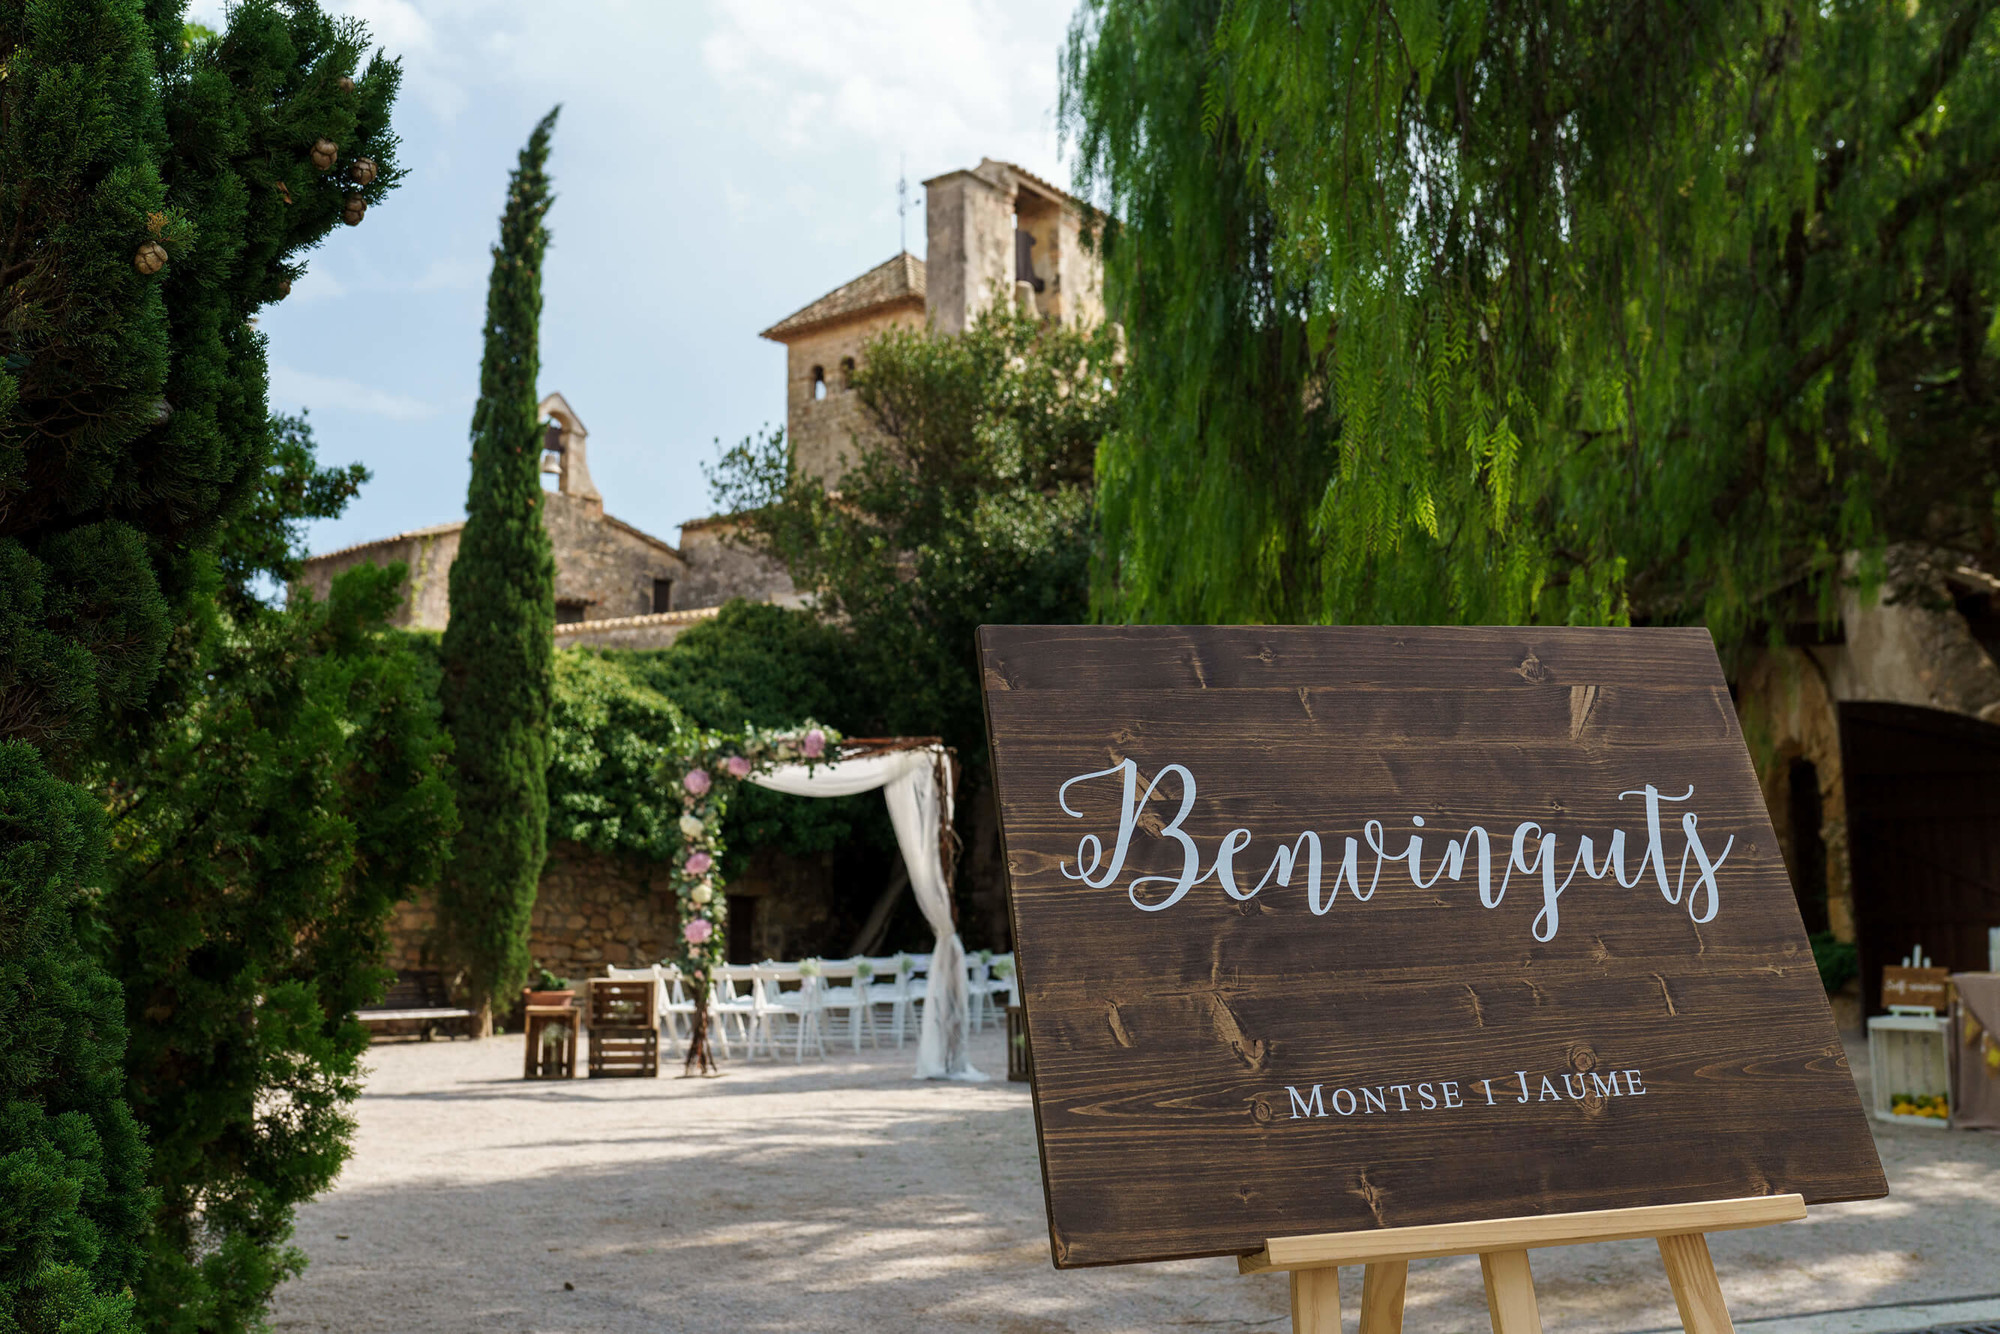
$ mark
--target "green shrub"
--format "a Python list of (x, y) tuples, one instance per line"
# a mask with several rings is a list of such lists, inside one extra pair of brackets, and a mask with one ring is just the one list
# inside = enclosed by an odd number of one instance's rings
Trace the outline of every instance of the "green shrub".
[(362, 566), (338, 577), (325, 604), (300, 596), (288, 610), (223, 623), (206, 653), (205, 686), (108, 785), (113, 802), (112, 851), (103, 910), (113, 968), (124, 983), (130, 1031), (129, 1098), (151, 1133), (160, 1206), (138, 1293), (147, 1328), (156, 1331), (243, 1330), (259, 1325), (273, 1288), (304, 1263), (288, 1242), (294, 1208), (328, 1186), (346, 1157), (367, 1034), (352, 1013), (381, 995), (387, 921), (397, 901), (438, 877), (454, 826), (432, 663), (382, 626), (398, 600), (403, 568)]
[(0, 1331), (116, 1331), (128, 1328), (133, 1303), (126, 1286), (137, 1276), (142, 1253), (138, 1240), (150, 1210), (146, 1151), (138, 1126), (122, 1098), (125, 1031), (119, 987), (80, 946), (78, 936), (90, 908), (83, 886), (93, 878), (102, 854), (102, 818), (87, 793), (50, 775), (30, 746), (0, 741)]
[(1811, 935), (1810, 942), (1815, 962), (1827, 995), (1836, 994), (1851, 980), (1859, 974), (1858, 948), (1855, 943), (1836, 940), (1830, 930)]

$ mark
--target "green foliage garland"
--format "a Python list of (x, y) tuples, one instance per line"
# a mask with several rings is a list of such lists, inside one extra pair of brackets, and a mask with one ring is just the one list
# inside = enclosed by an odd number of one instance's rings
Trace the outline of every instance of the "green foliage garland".
[(1133, 341), (1122, 423), (1100, 454), (1100, 610), (1136, 620), (1706, 622), (1720, 634), (1832, 615), (1843, 552), (1908, 538), (1995, 556), (2000, 434), (2000, 23), (1989, 0), (1946, 6), (1739, 4), (1562, 8), (1487, 0), (1452, 5), (1262, 0), (1091, 0), (1074, 21), (1061, 116), (1077, 147), (1081, 186), (1110, 209), (1106, 281)]
[(489, 1015), (494, 999), (520, 984), (528, 967), (527, 930), (546, 851), (551, 708), (553, 692), (554, 560), (542, 519), (541, 436), (537, 422), (541, 272), (548, 241), (545, 217), (553, 199), (546, 164), (557, 112), (551, 111), (534, 129), (512, 174), (489, 286), (480, 395), (472, 423), (472, 465), (465, 530), (449, 576), (451, 616), (442, 640), (444, 713), (455, 744), (456, 793), (463, 825), (452, 866), (439, 892), (440, 919), (449, 956), (463, 966), (470, 1003)]
[(805, 762), (809, 767), (837, 756), (839, 734), (809, 721), (796, 729), (779, 731), (747, 726), (739, 737), (700, 733), (685, 738), (682, 749), (662, 769), (662, 782), (673, 784), (681, 794), (682, 812), (679, 823), (684, 855), (672, 868), (670, 878), (675, 892), (681, 925), (681, 947), (674, 961), (692, 987), (697, 1007), (685, 1068), (690, 1073), (713, 1073), (716, 1067), (707, 1042), (707, 995), (714, 972), (726, 962), (726, 897), (721, 893), (722, 820), (739, 785), (755, 773), (780, 765)]

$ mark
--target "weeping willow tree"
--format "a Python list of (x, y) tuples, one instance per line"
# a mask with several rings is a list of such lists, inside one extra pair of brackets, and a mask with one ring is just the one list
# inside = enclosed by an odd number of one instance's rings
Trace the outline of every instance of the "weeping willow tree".
[(2000, 27), (1989, 3), (1599, 5), (1463, 0), (1298, 5), (1285, 0), (1088, 0), (1070, 34), (1061, 112), (1084, 190), (1115, 218), (1103, 240), (1109, 280), (1133, 347), (1117, 430), (1100, 451), (1098, 610), (1118, 620), (1705, 622), (1725, 636), (1793, 615), (1831, 615), (1844, 553), (1915, 539), (1991, 557), (2000, 502), (2000, 323)]

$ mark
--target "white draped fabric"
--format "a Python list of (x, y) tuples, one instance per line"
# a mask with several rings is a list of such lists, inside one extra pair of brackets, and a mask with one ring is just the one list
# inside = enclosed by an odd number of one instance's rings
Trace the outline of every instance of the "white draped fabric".
[(749, 782), (783, 793), (812, 797), (838, 797), (881, 788), (920, 909), (936, 935), (924, 1004), (916, 1076), (980, 1082), (987, 1077), (970, 1064), (968, 1052), (969, 1012), (964, 950), (955, 930), (939, 835), (954, 810), (949, 765), (941, 745), (821, 763), (784, 765), (748, 778)]

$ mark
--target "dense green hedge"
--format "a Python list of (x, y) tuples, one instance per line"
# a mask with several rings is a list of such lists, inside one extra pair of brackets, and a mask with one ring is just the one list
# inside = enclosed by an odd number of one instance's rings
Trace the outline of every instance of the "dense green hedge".
[[(599, 851), (665, 861), (679, 850), (680, 796), (659, 784), (657, 763), (673, 750), (675, 733), (684, 727), (728, 732), (747, 726), (788, 727), (809, 716), (853, 734), (875, 717), (880, 705), (861, 676), (851, 636), (805, 612), (736, 600), (662, 650), (579, 649), (558, 654), (549, 779), (549, 837), (576, 841)], [(740, 874), (748, 855), (764, 846), (794, 855), (824, 854), (858, 841), (887, 855), (895, 844), (878, 796), (804, 800), (746, 785), (731, 805), (724, 877)]]

